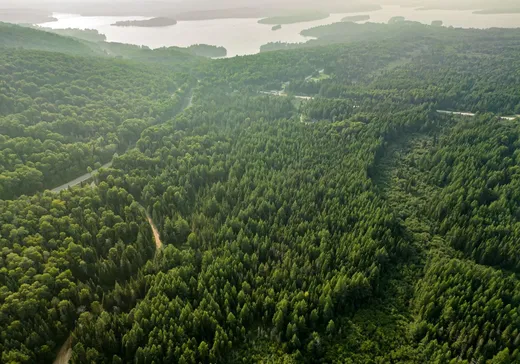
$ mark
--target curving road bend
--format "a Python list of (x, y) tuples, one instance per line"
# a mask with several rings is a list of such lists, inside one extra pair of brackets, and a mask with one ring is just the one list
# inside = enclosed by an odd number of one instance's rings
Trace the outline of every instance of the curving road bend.
[[(69, 188), (69, 187), (73, 187), (79, 185), (84, 182), (94, 177), (95, 174), (102, 168), (110, 168), (112, 165), (112, 160), (102, 166), (98, 169), (96, 169), (89, 173), (87, 173), (68, 182), (51, 190), (51, 192), (58, 193)], [(178, 114), (191, 107), (193, 104), (194, 95), (193, 90), (190, 90), (189, 96), (186, 100), (181, 110)]]
[(52, 192), (57, 193), (61, 192), (61, 191), (81, 184), (81, 183), (86, 181), (94, 177), (95, 173), (96, 175), (100, 168), (107, 168), (111, 167), (112, 163), (112, 161), (108, 163), (107, 163), (98, 169), (94, 170), (90, 173), (87, 173), (77, 178), (62, 185), (51, 190)]
[[(54, 193), (58, 193), (71, 187), (76, 186), (94, 177), (101, 168), (110, 168), (112, 165), (112, 161), (105, 164), (98, 169), (92, 171), (51, 190)], [(53, 363), (54, 364), (68, 364), (72, 356), (72, 333), (61, 347)], [(155, 245), (157, 250), (161, 249), (163, 246), (158, 229), (153, 221), (144, 208), (142, 207), (145, 212), (146, 217), (152, 229)], [(194, 95), (191, 89), (189, 98), (179, 113), (189, 108), (193, 105)]]

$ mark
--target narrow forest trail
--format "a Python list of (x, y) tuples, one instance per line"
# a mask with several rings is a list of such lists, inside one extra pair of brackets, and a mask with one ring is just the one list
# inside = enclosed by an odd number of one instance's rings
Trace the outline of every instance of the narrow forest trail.
[(72, 333), (62, 346), (59, 351), (53, 363), (54, 364), (68, 364), (72, 356)]
[[(72, 356), (72, 333), (68, 338), (63, 344), (57, 354), (53, 364), (68, 364)], [(157, 251), (162, 250), (163, 246), (158, 229), (152, 219), (143, 207), (147, 220), (152, 230), (155, 244)]]
[(192, 89), (191, 94), (189, 100), (186, 106), (186, 107), (183, 108), (183, 110), (190, 108), (193, 104), (194, 96), (193, 91)]
[(162, 241), (161, 241), (159, 232), (155, 224), (152, 219), (149, 215), (150, 214), (146, 213), (146, 216), (149, 223), (152, 229), (156, 248), (158, 250), (162, 249), (163, 246)]
[[(72, 333), (61, 347), (57, 354), (53, 364), (68, 364), (72, 356)], [(76, 186), (92, 178), (98, 170), (95, 170), (52, 190), (51, 191), (55, 193), (58, 193), (70, 187)], [(152, 229), (156, 250), (162, 249), (163, 245), (157, 227), (143, 206), (142, 207), (148, 222)], [(192, 88), (189, 93), (189, 98), (187, 98), (181, 110), (177, 113), (174, 116), (179, 114), (193, 105), (194, 94)], [(101, 168), (111, 168), (112, 162), (109, 162)]]

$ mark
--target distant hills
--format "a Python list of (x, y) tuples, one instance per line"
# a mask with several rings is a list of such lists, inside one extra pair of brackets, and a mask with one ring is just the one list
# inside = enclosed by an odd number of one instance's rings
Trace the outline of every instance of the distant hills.
[(109, 42), (104, 41), (104, 35), (92, 30), (69, 29), (56, 31), (50, 29), (29, 27), (0, 22), (0, 48), (19, 48), (62, 53), (80, 56), (92, 56), (114, 58), (156, 63), (166, 63), (172, 65), (182, 64), (187, 65), (193, 62), (200, 62), (207, 58), (224, 57), (228, 54), (226, 48), (210, 45), (198, 44), (187, 48), (177, 47), (166, 47), (153, 49), (143, 46)]

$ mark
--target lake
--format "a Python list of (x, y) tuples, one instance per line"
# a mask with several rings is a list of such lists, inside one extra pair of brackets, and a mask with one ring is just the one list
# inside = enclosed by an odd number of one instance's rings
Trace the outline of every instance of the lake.
[(287, 25), (282, 25), (282, 29), (275, 31), (271, 30), (272, 25), (259, 24), (257, 19), (248, 18), (244, 19), (224, 19), (193, 21), (180, 21), (175, 25), (167, 27), (152, 28), (136, 27), (120, 27), (110, 26), (115, 22), (125, 20), (144, 20), (150, 17), (127, 17), (101, 16), (87, 17), (78, 15), (56, 13), (52, 15), (59, 21), (40, 24), (39, 25), (56, 29), (72, 28), (87, 29), (95, 29), (106, 35), (107, 41), (143, 45), (153, 48), (168, 46), (186, 47), (195, 44), (207, 44), (225, 47), (228, 51), (228, 57), (258, 53), (261, 45), (271, 42), (304, 42), (310, 39), (299, 34), (302, 30), (316, 26), (329, 24), (340, 21), (345, 16), (368, 14), (372, 18), (368, 21), (385, 23), (394, 16), (403, 16), (408, 20), (417, 21), (428, 24), (435, 20), (442, 20), (446, 26), (469, 28), (507, 27), (511, 28), (520, 27), (520, 14), (510, 14), (482, 15), (474, 14), (470, 11), (436, 10), (420, 10), (395, 6), (384, 6), (381, 10), (366, 12), (343, 14), (333, 14), (327, 19)]

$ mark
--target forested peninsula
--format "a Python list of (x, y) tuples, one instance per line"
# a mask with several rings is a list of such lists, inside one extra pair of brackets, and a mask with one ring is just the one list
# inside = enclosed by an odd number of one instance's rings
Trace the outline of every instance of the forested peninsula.
[(144, 20), (139, 20), (119, 21), (111, 25), (113, 26), (124, 27), (164, 27), (171, 26), (177, 24), (177, 21), (174, 19), (163, 17), (157, 17), (152, 19)]

